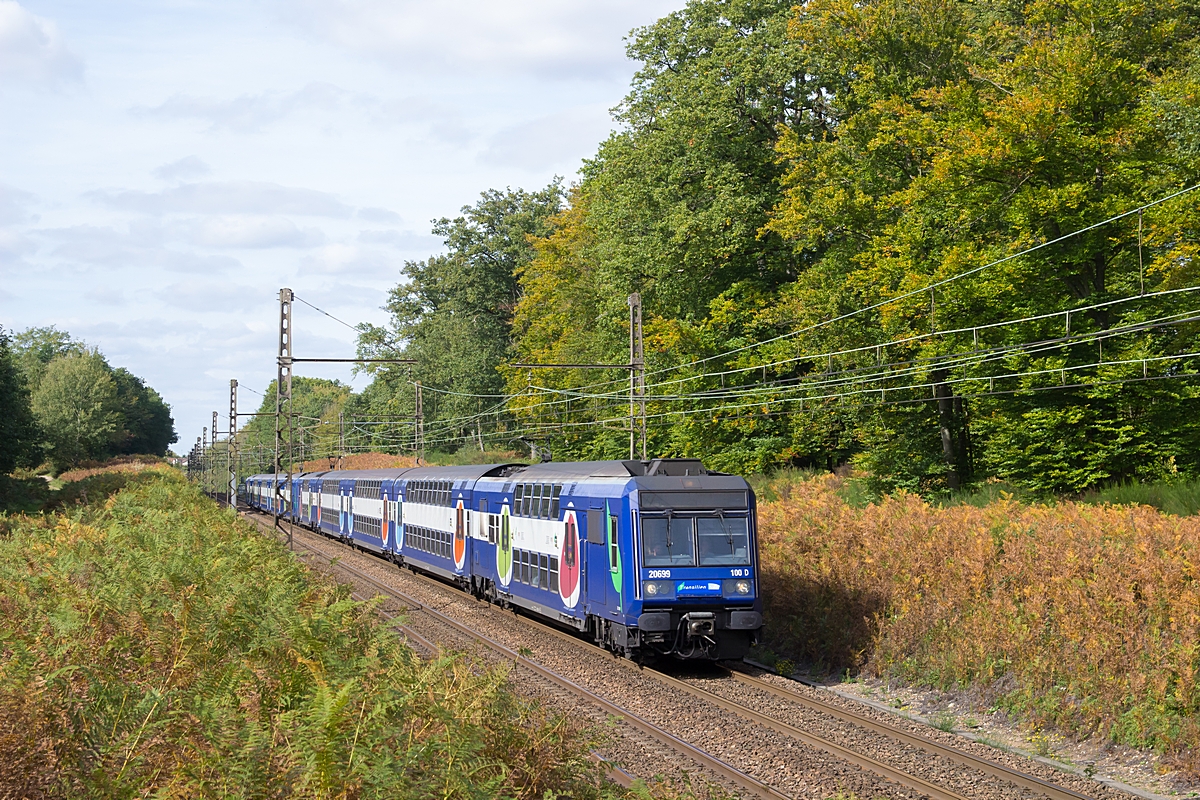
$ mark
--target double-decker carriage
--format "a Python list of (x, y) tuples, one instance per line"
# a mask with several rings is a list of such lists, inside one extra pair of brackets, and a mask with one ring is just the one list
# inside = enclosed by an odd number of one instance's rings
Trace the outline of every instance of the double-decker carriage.
[(707, 471), (697, 459), (660, 459), (652, 461), (560, 462), (310, 473), (292, 477), (263, 475), (248, 478), (246, 495), (256, 508), (285, 514), (296, 523), (341, 539), (400, 564), (443, 579), (492, 602), (519, 609), (585, 633), (613, 651), (632, 658), (663, 654), (686, 659), (739, 659), (759, 637), (762, 607), (758, 594), (754, 495), (743, 478)]

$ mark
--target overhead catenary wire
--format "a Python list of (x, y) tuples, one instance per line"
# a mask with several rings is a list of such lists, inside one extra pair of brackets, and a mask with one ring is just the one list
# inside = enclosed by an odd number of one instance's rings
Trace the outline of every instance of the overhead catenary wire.
[(358, 333), (362, 333), (361, 328), (350, 324), (319, 307), (305, 300), (297, 295), (293, 294), (294, 300), (298, 301), (318, 312), (346, 327)]
[[(806, 376), (781, 379), (795, 383), (783, 384), (778, 381), (746, 387), (709, 388), (697, 392), (647, 397), (652, 404), (679, 402), (709, 402), (740, 399), (760, 395), (808, 392), (823, 386), (845, 387), (872, 381), (895, 381), (923, 370), (972, 368), (996, 359), (1016, 355), (1034, 356), (1045, 350), (1096, 342), (1124, 333), (1149, 330), (1148, 324), (1140, 323), (1121, 330), (1007, 345), (982, 358), (977, 350), (966, 353), (944, 354), (920, 362), (891, 362), (844, 373), (858, 372), (850, 377), (827, 376), (822, 382), (805, 381)], [(623, 378), (566, 389), (530, 385), (520, 392), (500, 394), (472, 393), (424, 385), (424, 390), (452, 397), (500, 401), (480, 412), (435, 420), (429, 431), (430, 441), (441, 441), (440, 435), (477, 423), (500, 424), (500, 416), (530, 414), (555, 408), (570, 414), (604, 411), (593, 401), (616, 403), (623, 400)], [(789, 339), (923, 294), (1102, 227), (1137, 214), (1140, 220), (1144, 211), (1200, 188), (1199, 183), (1055, 238), (843, 314), (765, 339), (681, 364), (668, 365), (646, 373), (648, 377), (675, 372)], [(1200, 287), (1187, 287), (1146, 294), (1142, 285), (1138, 295), (998, 322), (940, 330), (870, 344), (818, 353), (801, 353), (772, 361), (695, 374), (647, 384), (647, 389), (715, 379), (771, 369), (820, 358), (847, 358), (874, 349), (904, 346), (938, 337), (950, 337), (972, 331), (976, 340), (979, 332), (1073, 315), (1136, 300), (1143, 300), (1194, 291)], [(574, 423), (567, 420), (545, 423), (529, 430), (558, 430), (576, 424), (605, 425), (628, 420), (625, 416)], [(810, 398), (762, 396), (750, 403), (723, 406), (729, 410), (766, 403), (789, 402)], [(300, 302), (359, 334), (364, 326), (355, 326), (298, 296)], [(1150, 363), (1163, 359), (1186, 358), (1192, 355), (1171, 355), (1116, 363)], [(600, 393), (584, 393), (587, 388), (620, 385), (622, 389)], [(874, 387), (827, 395), (834, 398), (879, 390)], [(940, 386), (980, 378), (955, 376), (937, 382)], [(694, 409), (656, 413), (654, 418), (697, 412)], [(902, 391), (926, 384), (911, 384), (888, 387), (886, 391)], [(535, 401), (525, 405), (512, 405), (525, 396)], [(572, 400), (590, 400), (588, 404), (570, 406)], [(379, 435), (351, 426), (366, 436)], [(1089, 366), (1050, 370), (1060, 372)], [(504, 423), (506, 428), (517, 420)], [(1007, 376), (990, 376), (998, 380)]]
[[(976, 349), (965, 353), (940, 354), (914, 360), (892, 361), (844, 371), (820, 373), (831, 377), (850, 372), (877, 371), (891, 369), (890, 377), (902, 377), (893, 369), (913, 365), (914, 370), (956, 366), (954, 358), (971, 359), (981, 353), (999, 352), (1003, 354), (1018, 352), (1027, 347), (1048, 345), (1054, 347), (1090, 341), (1192, 321), (1189, 316), (1200, 312), (1200, 310), (1190, 310), (1167, 316), (1085, 334), (1080, 332), (1072, 336), (1003, 345), (983, 350)], [(650, 397), (652, 401), (694, 399), (717, 396), (737, 396), (748, 393), (772, 391), (779, 383), (760, 384), (748, 388), (728, 387), (722, 390), (705, 390), (683, 395), (657, 395)], [(535, 385), (530, 388), (546, 394), (564, 395), (574, 399), (619, 399), (623, 396), (619, 392), (590, 394), (575, 390)], [(831, 355), (839, 356), (873, 350), (879, 345), (869, 346), (809, 355), (788, 360), (802, 361), (823, 359)], [(1030, 317), (991, 324), (995, 327), (1061, 316), (1064, 312)], [(1103, 307), (1109, 304), (1096, 304), (1095, 306), (1073, 309), (1070, 313)], [(540, 408), (540, 403), (514, 410), (526, 411)], [(808, 376), (801, 376), (790, 380), (804, 381)], [(827, 380), (822, 383), (836, 383), (836, 380)], [(745, 371), (760, 369), (757, 365)], [(964, 327), (957, 332), (972, 330)], [(1188, 290), (1196, 290), (1200, 288), (1190, 286)]]
[[(733, 355), (816, 330), (902, 301), (915, 296), (923, 295), (946, 285), (977, 274), (985, 270), (1044, 249), (1137, 214), (1199, 189), (1198, 183), (1103, 220), (1067, 233), (946, 278), (831, 318), (780, 335), (677, 365), (672, 365), (647, 372), (645, 378), (693, 366)], [(594, 383), (581, 388), (590, 388), (621, 383), (620, 379)]]

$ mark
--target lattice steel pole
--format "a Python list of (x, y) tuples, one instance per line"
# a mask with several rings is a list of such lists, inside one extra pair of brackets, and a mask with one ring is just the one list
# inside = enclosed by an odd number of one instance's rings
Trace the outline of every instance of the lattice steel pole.
[(422, 382), (418, 380), (415, 385), (415, 414), (416, 420), (415, 435), (416, 439), (415, 446), (417, 463), (424, 461), (424, 429), (422, 387)]
[[(280, 480), (282, 471), (280, 462), (284, 427), (285, 422), (288, 430), (289, 459), (288, 466), (288, 481), (290, 485), (291, 460), (290, 456), (291, 436), (292, 358), (292, 344), (291, 333), (293, 293), (289, 288), (284, 288), (279, 291), (280, 316), (275, 425), (275, 450), (273, 479), (276, 487), (275, 498), (273, 505), (273, 522), (275, 528), (279, 528), (279, 512), (284, 500), (284, 487)], [(289, 525), (288, 538), (289, 550), (292, 546), (292, 533)], [(287, 418), (283, 419), (283, 407), (286, 402), (287, 408)]]
[(647, 453), (646, 430), (646, 413), (644, 389), (645, 385), (645, 375), (642, 328), (642, 305), (639, 293), (633, 293), (627, 298), (630, 311), (630, 419), (629, 425), (630, 435), (629, 456), (631, 460), (635, 457), (635, 396), (640, 408), (640, 432), (641, 456), (644, 461)]
[(227, 452), (229, 505), (236, 511), (237, 507), (237, 453), (236, 438), (237, 404), (237, 389), (238, 383), (236, 379), (231, 379), (230, 384), (229, 422)]
[(209, 478), (213, 499), (219, 501), (219, 493), (217, 489), (216, 473), (217, 467), (217, 456), (216, 447), (218, 436), (218, 411), (212, 411), (212, 417)]

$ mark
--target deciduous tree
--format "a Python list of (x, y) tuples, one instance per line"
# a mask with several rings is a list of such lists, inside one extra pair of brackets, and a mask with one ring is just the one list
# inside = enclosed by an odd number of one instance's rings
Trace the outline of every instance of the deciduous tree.
[(109, 368), (97, 350), (73, 352), (54, 359), (47, 365), (37, 389), (32, 396), (31, 406), (48, 445), (49, 455), (57, 467), (62, 468), (89, 458), (97, 459), (108, 455), (120, 430), (122, 422), (116, 384)]

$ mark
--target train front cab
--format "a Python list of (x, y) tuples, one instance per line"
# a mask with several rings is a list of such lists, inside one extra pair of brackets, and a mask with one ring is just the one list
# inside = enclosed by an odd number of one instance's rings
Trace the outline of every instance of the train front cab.
[(637, 520), (634, 553), (638, 573), (636, 634), (627, 633), (645, 653), (669, 654), (677, 658), (740, 659), (759, 638), (762, 622), (758, 585), (754, 495), (745, 481), (736, 476), (701, 474), (681, 461), (672, 470), (692, 472), (684, 475), (657, 474), (635, 479), (636, 489), (632, 499), (631, 517)]

